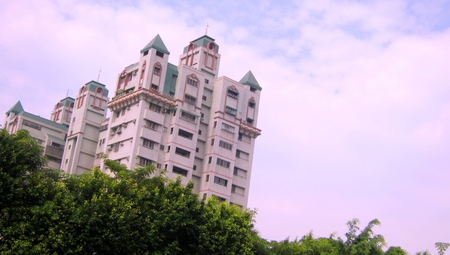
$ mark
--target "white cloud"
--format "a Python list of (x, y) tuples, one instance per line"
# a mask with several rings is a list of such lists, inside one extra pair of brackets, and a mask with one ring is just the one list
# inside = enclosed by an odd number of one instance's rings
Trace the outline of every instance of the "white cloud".
[(337, 230), (342, 238), (346, 230), (345, 222), (358, 216), (364, 224), (377, 217), (385, 224), (376, 230), (385, 236), (390, 245), (401, 246), (412, 252), (426, 249), (434, 250), (433, 243), (445, 239), (450, 224), (445, 213), (449, 211), (447, 186), (449, 161), (450, 123), (449, 87), (450, 29), (442, 29), (445, 1), (434, 1), (425, 9), (420, 7), (421, 2), (397, 1), (304, 1), (297, 3), (264, 1), (253, 4), (235, 1), (210, 6), (187, 1), (172, 5), (156, 1), (137, 1), (132, 4), (83, 1), (43, 1), (24, 2), (12, 1), (0, 3), (2, 32), (0, 39), (0, 88), (8, 93), (0, 93), (0, 110), (6, 112), (19, 98), (27, 111), (43, 116), (48, 116), (56, 101), (65, 96), (68, 88), (72, 97), (85, 82), (97, 79), (98, 71), (102, 69), (100, 80), (113, 92), (118, 73), (126, 66), (137, 61), (140, 50), (159, 32), (171, 54), (170, 62), (177, 63), (178, 56), (189, 41), (203, 35), (208, 22), (208, 33), (219, 44), (222, 57), (220, 74), (239, 80), (248, 70), (252, 71), (263, 88), (258, 126), (264, 133), (256, 142), (250, 205), (258, 208), (257, 225), (263, 236), (272, 239), (301, 236), (313, 229), (316, 236), (327, 236)]

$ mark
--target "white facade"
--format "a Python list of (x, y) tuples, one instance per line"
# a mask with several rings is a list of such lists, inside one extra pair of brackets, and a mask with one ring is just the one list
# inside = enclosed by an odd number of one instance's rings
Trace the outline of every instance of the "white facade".
[[(22, 129), (27, 130), (33, 138), (34, 137), (43, 150), (43, 154), (48, 160), (47, 167), (59, 170), (62, 159), (66, 136), (68, 128), (66, 124), (57, 123), (30, 113), (25, 112), (19, 100), (9, 111), (7, 111), (3, 127), (11, 134), (13, 134)], [(58, 105), (66, 102), (68, 107), (73, 99), (69, 98), (65, 98), (58, 103)]]
[(158, 34), (142, 51), (138, 62), (127, 67), (119, 74), (115, 94), (108, 106), (111, 111), (111, 117), (102, 124), (95, 165), (105, 170), (101, 161), (101, 155), (105, 154), (111, 159), (116, 160), (130, 168), (154, 164), (158, 171), (166, 168), (169, 179), (181, 176), (184, 185), (191, 179), (194, 184), (194, 191), (202, 197), (216, 196), (220, 199), (246, 208), (251, 174), (255, 139), (262, 132), (256, 128), (261, 87), (249, 71), (239, 83), (227, 77), (217, 77), (220, 61), (219, 47), (213, 39), (205, 35), (189, 43), (180, 57), (178, 67), (168, 62), (169, 53)]
[(61, 164), (61, 169), (70, 174), (80, 174), (93, 168), (95, 155), (100, 131), (99, 129), (106, 115), (108, 96), (108, 91), (103, 84), (93, 81), (91, 81), (80, 88), (80, 90), (72, 109), (71, 118), (66, 143), (64, 150), (63, 160)]
[[(59, 134), (48, 131), (49, 135), (36, 134), (36, 130), (31, 130), (33, 136), (48, 143), (54, 138), (59, 137), (65, 153), (59, 152), (58, 159), (64, 172), (79, 174), (89, 170), (96, 166), (108, 173), (101, 159), (104, 155), (125, 165), (130, 169), (151, 164), (156, 166), (157, 171), (166, 170), (166, 175), (170, 178), (181, 177), (183, 185), (192, 180), (194, 184), (194, 191), (204, 198), (216, 195), (221, 200), (246, 208), (247, 204), (255, 142), (255, 138), (262, 133), (257, 127), (261, 88), (250, 70), (239, 82), (226, 77), (218, 77), (221, 56), (219, 52), (219, 47), (211, 37), (205, 35), (189, 43), (180, 57), (176, 66), (168, 62), (169, 52), (158, 34), (153, 40), (140, 51), (139, 61), (126, 67), (119, 73), (114, 95), (110, 101), (105, 85), (92, 81), (81, 87), (76, 99), (68, 98), (61, 100), (52, 112), (51, 120), (45, 120), (51, 126), (61, 127)], [(11, 131), (17, 130), (14, 114), (24, 110), (16, 105), (8, 112), (4, 127)], [(110, 117), (106, 119), (106, 108), (111, 111)]]

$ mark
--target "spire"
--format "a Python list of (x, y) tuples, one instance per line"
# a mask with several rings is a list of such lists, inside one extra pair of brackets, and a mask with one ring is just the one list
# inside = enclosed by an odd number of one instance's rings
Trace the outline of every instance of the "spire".
[(251, 71), (248, 71), (246, 75), (238, 82), (245, 85), (248, 85), (253, 88), (258, 90), (262, 90), (262, 88), (259, 84)]
[(170, 53), (166, 47), (158, 33), (141, 51), (141, 53), (142, 53), (150, 49), (151, 48), (153, 48), (164, 53), (169, 55)]
[(18, 114), (24, 111), (24, 110), (21, 104), (20, 99), (11, 109), (6, 112), (6, 114), (8, 114), (12, 112), (15, 114)]

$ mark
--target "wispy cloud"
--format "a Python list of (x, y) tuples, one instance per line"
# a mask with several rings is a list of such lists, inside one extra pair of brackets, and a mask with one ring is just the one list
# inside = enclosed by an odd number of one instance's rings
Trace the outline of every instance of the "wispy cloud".
[(450, 73), (448, 69), (450, 56), (449, 1), (330, 1), (231, 1), (203, 4), (199, 2), (143, 1), (40, 1), (9, 1), (0, 3), (0, 23), (3, 29), (0, 39), (0, 110), (5, 112), (20, 98), (26, 110), (47, 117), (55, 103), (68, 93), (72, 97), (84, 83), (96, 79), (101, 68), (101, 80), (112, 92), (118, 74), (124, 67), (138, 60), (139, 52), (158, 32), (171, 53), (170, 61), (175, 64), (183, 48), (192, 40), (204, 34), (208, 23), (208, 32), (219, 44), (222, 57), (220, 74), (238, 80), (250, 69), (263, 87), (258, 126), (263, 129), (263, 134), (256, 142), (250, 201), (250, 206), (258, 208), (257, 227), (267, 239), (301, 236), (314, 229), (316, 236), (327, 236), (335, 230), (344, 235), (346, 221), (358, 216), (364, 223), (378, 217), (384, 225), (376, 230), (385, 236), (390, 245), (402, 246), (411, 252), (427, 249), (434, 250), (433, 244), (448, 237), (450, 205), (448, 185), (450, 161), (447, 153), (450, 149)]

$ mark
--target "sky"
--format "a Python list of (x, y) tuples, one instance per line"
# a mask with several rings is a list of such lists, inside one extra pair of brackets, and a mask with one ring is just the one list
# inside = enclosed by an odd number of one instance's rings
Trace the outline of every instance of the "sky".
[(205, 34), (215, 39), (220, 48), (221, 59), (219, 75), (239, 80), (251, 69), (262, 88), (257, 127), (263, 130), (256, 143), (248, 207), (257, 210), (255, 226), (264, 239), (277, 240), (300, 238), (312, 230), (316, 237), (328, 237), (332, 232), (345, 239), (346, 222), (357, 217), (363, 226), (376, 217), (382, 224), (374, 228), (375, 233), (384, 235), (388, 246), (400, 246), (410, 253), (427, 250), (436, 255), (435, 242), (450, 242), (450, 0), (411, 1), (393, 0), (347, 0), (261, 1), (85, 0), (29, 0), (25, 1), (0, 1), (0, 112), (7, 112), (19, 99), (26, 111), (48, 118), (55, 104), (67, 95), (74, 97), (79, 88), (89, 81), (98, 79), (113, 93), (117, 77), (124, 67), (139, 60), (139, 52), (158, 33), (170, 52), (169, 62), (176, 64), (183, 49), (191, 41)]

